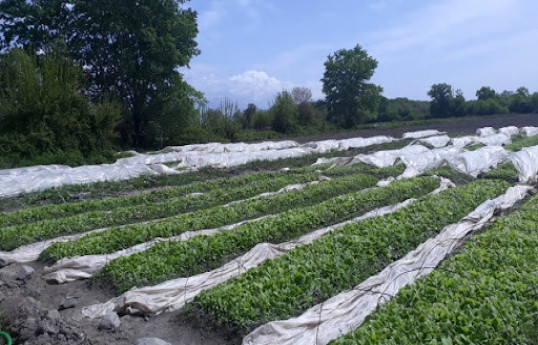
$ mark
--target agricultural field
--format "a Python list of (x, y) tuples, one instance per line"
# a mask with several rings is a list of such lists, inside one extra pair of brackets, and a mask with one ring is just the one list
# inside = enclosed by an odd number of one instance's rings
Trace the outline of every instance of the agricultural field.
[[(20, 172), (19, 187), (29, 192), (0, 198), (0, 331), (8, 331), (19, 344), (135, 344), (140, 338), (158, 338), (175, 345), (192, 344), (299, 345), (326, 344), (538, 344), (538, 234), (536, 230), (538, 196), (534, 196), (538, 177), (538, 127), (510, 127), (455, 134), (426, 129), (388, 137), (277, 143), (206, 145), (129, 158), (120, 176), (85, 184), (74, 183), (78, 171), (55, 167), (0, 172), (0, 181), (15, 181)], [(55, 188), (37, 187), (30, 184), (44, 171), (56, 175)], [(151, 174), (133, 175), (131, 168), (148, 168)]]

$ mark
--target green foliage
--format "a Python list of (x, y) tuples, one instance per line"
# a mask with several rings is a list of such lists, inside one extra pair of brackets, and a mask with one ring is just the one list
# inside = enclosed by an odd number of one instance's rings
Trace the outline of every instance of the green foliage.
[(26, 52), (20, 49), (15, 49), (8, 53), (0, 56), (0, 152), (5, 164), (8, 160), (15, 164), (23, 160), (34, 159), (38, 157), (65, 157), (65, 161), (78, 165), (93, 155), (98, 155), (112, 148), (114, 138), (114, 128), (120, 118), (119, 108), (109, 100), (92, 105), (82, 92), (83, 86), (82, 70), (71, 63), (60, 50), (40, 55)]
[(382, 307), (354, 332), (332, 343), (334, 345), (346, 345), (411, 344), (481, 344), (488, 345), (521, 344), (538, 344), (538, 297), (536, 268), (538, 264), (538, 233), (535, 225), (538, 221), (538, 198), (534, 197), (518, 210), (507, 216), (498, 218), (488, 230), (468, 242), (459, 254), (449, 259), (427, 276), (402, 289), (396, 297)]
[(298, 114), (299, 114), (297, 105), (294, 102), (292, 97), (290, 93), (286, 91), (281, 91), (276, 97), (274, 103), (269, 110), (272, 114), (273, 121), (272, 122), (272, 127), (276, 132), (283, 133), (291, 133), (296, 132), (298, 123), (297, 124)]
[(301, 190), (291, 191), (287, 193), (240, 201), (226, 206), (218, 206), (181, 215), (151, 224), (138, 224), (122, 227), (112, 228), (105, 232), (90, 234), (75, 241), (67, 243), (56, 243), (43, 252), (41, 258), (48, 260), (57, 260), (64, 257), (70, 257), (76, 255), (105, 254), (132, 247), (137, 244), (146, 242), (158, 237), (166, 238), (180, 234), (186, 231), (190, 231), (214, 228), (286, 210), (297, 207), (312, 205), (328, 198), (375, 185), (377, 179), (367, 175), (357, 174), (350, 176), (308, 186)]
[(368, 189), (336, 197), (310, 207), (300, 208), (284, 212), (273, 218), (267, 218), (243, 225), (233, 230), (223, 232), (210, 236), (197, 236), (183, 242), (162, 242), (146, 251), (112, 261), (105, 266), (97, 278), (109, 286), (115, 287), (118, 292), (123, 292), (134, 286), (152, 285), (173, 278), (190, 276), (217, 268), (261, 242), (279, 243), (293, 239), (319, 228), (356, 217), (372, 209), (401, 202), (409, 198), (422, 196), (439, 186), (438, 180), (433, 178), (419, 178), (411, 180), (398, 181), (386, 187)]
[(372, 77), (377, 66), (377, 61), (367, 54), (368, 53), (358, 45), (354, 48), (349, 50), (343, 49), (337, 51), (333, 54), (328, 56), (328, 60), (324, 63), (325, 67), (324, 77), (321, 80), (323, 84), (323, 91), (326, 95), (326, 101), (329, 111), (329, 115), (328, 119), (345, 128), (350, 128), (360, 123), (375, 119), (378, 105), (380, 101), (380, 95), (382, 88), (378, 86), (367, 82)]
[(515, 167), (511, 161), (506, 163), (502, 164), (495, 168), (484, 174), (483, 178), (494, 179), (498, 179), (507, 181), (513, 183), (515, 183), (519, 181), (518, 173)]
[[(122, 126), (124, 143), (131, 143), (138, 147), (143, 147), (167, 140), (168, 133), (160, 133), (165, 139), (150, 137), (156, 131), (167, 128), (167, 123), (160, 123), (155, 130), (150, 122), (157, 120), (156, 113), (166, 117), (176, 114), (175, 122), (180, 122), (193, 111), (189, 99), (193, 90), (186, 90), (177, 68), (187, 66), (192, 56), (199, 54), (194, 40), (197, 34), (196, 13), (189, 9), (179, 8), (186, 0), (127, 1), (123, 2), (100, 0), (91, 1), (77, 0), (67, 2), (59, 0), (8, 0), (0, 2), (0, 30), (3, 34), (0, 40), (0, 47), (8, 50), (15, 46), (42, 48), (48, 54), (57, 40), (64, 42), (75, 62), (86, 70), (88, 78), (87, 92), (96, 100), (111, 95), (120, 102), (126, 115)], [(174, 110), (182, 109), (178, 115)]]
[(512, 139), (512, 143), (507, 145), (504, 147), (506, 150), (513, 151), (520, 151), (522, 148), (527, 147), (538, 145), (538, 136), (525, 137), (520, 135), (513, 135), (511, 139)]
[(477, 90), (476, 94), (477, 100), (485, 100), (492, 99), (496, 97), (496, 93), (495, 90), (491, 89), (490, 87), (484, 86)]
[(380, 122), (395, 121), (406, 121), (423, 119), (429, 117), (429, 111), (430, 107), (429, 102), (410, 100), (406, 98), (401, 98), (389, 99), (385, 97), (382, 97), (379, 107), (377, 120)]
[(453, 93), (452, 86), (448, 84), (444, 83), (434, 84), (428, 92), (428, 96), (432, 98), (430, 105), (430, 112), (432, 117), (441, 118), (448, 117), (452, 114), (451, 110), (454, 96)]
[(32, 223), (26, 223), (5, 228), (0, 233), (0, 249), (10, 250), (22, 245), (63, 235), (78, 233), (100, 228), (174, 216), (181, 213), (209, 207), (256, 196), (261, 193), (274, 192), (290, 184), (314, 181), (320, 176), (314, 173), (294, 174), (262, 178), (234, 188), (216, 188), (207, 193), (173, 197), (173, 192), (168, 199), (163, 200), (162, 195), (156, 194), (133, 197), (130, 201), (137, 204), (120, 207), (114, 206), (123, 203), (121, 199), (112, 201), (110, 210), (102, 210), (102, 207), (96, 206), (97, 210), (68, 216), (63, 218), (47, 219)]
[(296, 316), (313, 306), (342, 291), (351, 288), (382, 269), (390, 263), (400, 258), (425, 240), (441, 231), (443, 227), (458, 221), (484, 201), (501, 193), (511, 185), (502, 181), (481, 180), (434, 195), (427, 196), (403, 209), (387, 215), (348, 225), (324, 236), (307, 245), (300, 247), (277, 259), (267, 261), (233, 280), (201, 293), (194, 300), (190, 307), (191, 313), (200, 313), (211, 320), (217, 326), (224, 325), (236, 330), (247, 331), (262, 323)]

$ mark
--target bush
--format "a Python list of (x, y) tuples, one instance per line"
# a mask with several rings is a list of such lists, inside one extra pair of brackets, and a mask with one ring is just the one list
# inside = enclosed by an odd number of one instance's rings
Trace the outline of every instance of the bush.
[[(109, 100), (94, 104), (83, 94), (83, 71), (73, 65), (69, 59), (59, 51), (41, 55), (26, 52), (20, 49), (15, 49), (7, 54), (0, 55), (0, 143), (0, 155), (9, 158), (14, 166), (20, 161), (32, 160), (50, 163), (82, 163), (90, 155), (111, 149), (115, 138), (114, 129), (120, 116), (119, 106)], [(4, 164), (8, 161), (4, 157)]]

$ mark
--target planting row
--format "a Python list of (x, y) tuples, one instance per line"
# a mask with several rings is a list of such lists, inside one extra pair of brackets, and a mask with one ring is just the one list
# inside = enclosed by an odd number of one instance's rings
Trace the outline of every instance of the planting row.
[(280, 214), (274, 218), (267, 218), (243, 225), (233, 230), (223, 232), (210, 236), (197, 236), (183, 242), (162, 242), (146, 251), (112, 261), (100, 272), (99, 279), (107, 286), (112, 286), (120, 293), (133, 287), (153, 284), (179, 277), (185, 277), (212, 270), (223, 265), (231, 259), (244, 253), (260, 242), (278, 243), (290, 240), (313, 231), (318, 228), (353, 218), (372, 209), (401, 202), (410, 198), (422, 196), (430, 192), (439, 186), (439, 181), (431, 177), (422, 177), (417, 179), (398, 181), (386, 187), (369, 189), (336, 197), (312, 206), (288, 211)]
[(265, 179), (259, 182), (252, 182), (246, 185), (230, 189), (219, 189), (203, 194), (197, 194), (186, 197), (172, 198), (165, 202), (144, 204), (128, 207), (115, 208), (110, 211), (93, 211), (63, 218), (51, 219), (30, 223), (17, 225), (0, 229), (0, 250), (10, 250), (22, 245), (63, 235), (84, 232), (100, 228), (168, 217), (200, 208), (205, 208), (247, 198), (253, 197), (261, 193), (277, 191), (282, 188), (291, 184), (311, 182), (319, 179), (319, 174), (312, 173), (300, 175), (283, 175), (269, 179)]
[(505, 181), (487, 180), (480, 180), (434, 195), (427, 196), (405, 208), (388, 215), (348, 225), (322, 237), (310, 244), (296, 249), (278, 259), (268, 261), (233, 280), (202, 293), (186, 308), (185, 313), (194, 319), (203, 319), (217, 326), (222, 326), (243, 332), (265, 322), (297, 316), (309, 308), (344, 290), (351, 288), (370, 276), (378, 272), (391, 262), (398, 259), (449, 224), (456, 222), (487, 199), (496, 197), (511, 185)]
[(312, 205), (332, 197), (374, 186), (378, 180), (372, 176), (360, 174), (356, 174), (308, 186), (303, 189), (281, 194), (266, 196), (248, 200), (244, 200), (228, 205), (219, 206), (181, 215), (151, 224), (135, 224), (122, 227), (112, 228), (100, 233), (89, 234), (76, 241), (64, 243), (56, 243), (42, 253), (41, 258), (47, 260), (56, 260), (77, 255), (84, 255), (112, 253), (160, 237), (166, 238), (190, 231), (214, 228), (238, 222), (242, 220), (251, 219), (303, 206)]
[(258, 173), (256, 174), (245, 175), (224, 179), (218, 179), (209, 181), (199, 182), (181, 186), (163, 188), (146, 193), (125, 197), (119, 197), (100, 200), (95, 200), (83, 202), (67, 203), (59, 205), (50, 205), (27, 209), (19, 211), (0, 214), (0, 227), (4, 227), (14, 225), (52, 218), (65, 217), (85, 212), (96, 211), (109, 211), (116, 208), (133, 206), (137, 205), (167, 201), (168, 199), (175, 198), (187, 195), (191, 193), (205, 193), (216, 189), (240, 187), (251, 182), (262, 182), (282, 175), (278, 173)]
[(374, 314), (356, 331), (334, 342), (333, 345), (372, 344), (500, 344), (538, 344), (538, 276), (536, 272), (538, 265), (538, 232), (536, 228), (538, 221), (538, 197), (534, 197), (522, 207), (509, 215), (496, 220), (488, 231), (477, 236), (465, 246), (461, 253), (448, 260), (429, 275), (402, 289), (397, 296)]
[(275, 171), (286, 167), (290, 168), (301, 167), (312, 164), (319, 158), (324, 157), (349, 156), (381, 150), (397, 149), (409, 144), (411, 140), (399, 140), (388, 143), (371, 145), (366, 147), (354, 148), (349, 150), (314, 154), (298, 157), (285, 158), (272, 161), (255, 161), (229, 169), (222, 169), (206, 167), (202, 168), (198, 171), (188, 172), (176, 175), (142, 176), (130, 180), (101, 182), (79, 185), (69, 185), (58, 188), (54, 188), (39, 192), (30, 193), (14, 198), (3, 199), (0, 205), (0, 212), (14, 209), (18, 209), (47, 204), (62, 204), (73, 201), (72, 196), (81, 193), (89, 193), (89, 199), (101, 199), (139, 191), (154, 188), (185, 185), (196, 182), (206, 182), (218, 178), (228, 178), (235, 175), (263, 171)]

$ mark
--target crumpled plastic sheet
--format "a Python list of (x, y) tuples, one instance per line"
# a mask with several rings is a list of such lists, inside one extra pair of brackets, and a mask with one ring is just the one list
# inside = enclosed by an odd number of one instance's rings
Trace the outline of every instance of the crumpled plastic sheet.
[(510, 153), (499, 146), (486, 146), (473, 151), (467, 151), (459, 153), (453, 156), (448, 156), (445, 160), (449, 166), (459, 171), (475, 177), (481, 173), (486, 172), (500, 164), (507, 161)]
[(396, 159), (395, 164), (402, 163), (406, 166), (405, 171), (396, 179), (409, 178), (417, 176), (427, 171), (441, 166), (446, 162), (447, 158), (452, 157), (460, 153), (464, 152), (461, 148), (455, 147), (445, 147), (426, 151), (418, 155), (401, 155)]
[(435, 148), (445, 147), (446, 146), (450, 143), (451, 139), (448, 135), (440, 135), (438, 136), (434, 136), (426, 138), (420, 139), (418, 140), (420, 143), (427, 144)]
[(116, 180), (124, 180), (140, 176), (144, 174), (148, 175), (165, 174), (177, 174), (180, 173), (163, 165), (157, 165), (135, 164), (129, 166), (121, 164), (102, 164), (104, 165), (84, 166), (73, 168), (65, 166), (42, 166), (38, 168), (30, 169), (26, 168), (20, 169), (10, 169), (6, 171), (0, 171), (0, 198), (14, 196), (24, 193), (32, 192), (49, 188), (58, 187), (68, 184), (81, 184), (93, 182)]
[[(82, 314), (87, 317), (92, 318), (102, 317), (108, 311), (113, 311), (125, 314), (158, 314), (178, 310), (200, 293), (237, 276), (259, 265), (267, 260), (276, 258), (287, 253), (295, 248), (309, 243), (329, 232), (353, 222), (393, 212), (412, 203), (416, 199), (410, 199), (395, 205), (379, 208), (354, 219), (317, 230), (296, 240), (279, 244), (261, 243), (240, 257), (215, 270), (190, 277), (174, 279), (154, 286), (139, 288), (134, 288), (104, 303), (89, 306), (82, 309)], [(440, 178), (441, 184), (431, 195), (454, 186), (448, 179)]]
[(518, 172), (520, 182), (525, 183), (532, 184), (538, 182), (538, 145), (536, 146), (528, 147), (521, 150), (513, 153), (508, 157), (513, 164)]
[[(163, 151), (147, 154), (138, 154), (132, 157), (122, 158), (113, 164), (108, 164), (78, 167), (74, 168), (56, 165), (4, 170), (0, 170), (0, 198), (9, 197), (54, 187), (72, 184), (80, 184), (104, 181), (112, 181), (125, 180), (147, 174), (151, 175), (160, 174), (179, 174), (175, 169), (194, 169), (209, 166), (223, 168), (240, 165), (259, 160), (274, 160), (284, 158), (302, 157), (309, 154), (328, 151), (332, 149), (343, 150), (353, 147), (367, 146), (378, 143), (390, 142), (396, 139), (386, 136), (324, 141), (319, 145), (314, 142), (304, 145), (300, 145), (293, 141), (269, 142), (250, 144), (241, 143), (233, 144), (221, 144), (217, 143), (197, 145), (189, 145), (185, 147), (170, 147)], [(175, 164), (174, 169), (163, 164)]]
[(476, 138), (476, 142), (487, 146), (502, 146), (507, 145), (511, 143), (511, 138), (509, 135), (501, 133), (497, 133), (499, 134), (494, 134), (487, 136), (483, 136)]
[(496, 134), (498, 132), (492, 127), (485, 127), (477, 129), (476, 134), (481, 137), (484, 137)]
[(527, 126), (521, 128), (520, 132), (524, 134), (528, 137), (538, 135), (538, 127)]
[(243, 339), (243, 345), (324, 345), (356, 329), (362, 324), (366, 317), (397, 294), (400, 289), (432, 271), (457, 248), (462, 244), (467, 236), (486, 227), (493, 218), (496, 212), (508, 209), (531, 193), (533, 188), (527, 186), (510, 187), (504, 195), (495, 199), (486, 201), (457, 223), (445, 227), (439, 235), (426, 241), (401, 259), (391, 264), (378, 274), (371, 277), (351, 290), (339, 294), (320, 304), (313, 307), (298, 317), (287, 320), (270, 322), (257, 328)]
[(402, 137), (404, 139), (419, 139), (443, 134), (444, 133), (434, 129), (430, 129), (428, 130), (424, 130), (404, 133)]
[(504, 134), (510, 137), (513, 135), (521, 133), (518, 127), (514, 126), (506, 126), (508, 127), (504, 127), (500, 128), (498, 132), (502, 134)]
[(305, 143), (302, 147), (307, 147), (313, 149), (317, 153), (324, 153), (329, 152), (332, 150), (337, 150), (339, 151), (368, 146), (376, 144), (380, 144), (392, 142), (397, 140), (393, 138), (388, 136), (374, 136), (376, 137), (362, 138), (354, 138), (338, 140), (329, 140), (317, 141)]

